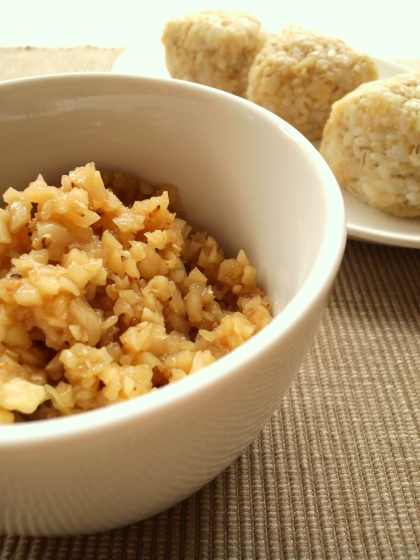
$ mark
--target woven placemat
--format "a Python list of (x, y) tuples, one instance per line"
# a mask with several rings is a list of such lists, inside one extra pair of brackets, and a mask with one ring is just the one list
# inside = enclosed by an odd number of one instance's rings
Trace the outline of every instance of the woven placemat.
[[(395, 248), (349, 241), (341, 270), (320, 330), (295, 382), (276, 413), (255, 441), (228, 469), (202, 490), (181, 504), (155, 517), (125, 528), (94, 535), (65, 538), (38, 538), (0, 537), (0, 560), (225, 559), (420, 558), (420, 274), (420, 252), (412, 249)], [(46, 65), (50, 71), (109, 70), (120, 51), (82, 48), (50, 51), (0, 49), (0, 80), (10, 71), (10, 62), (28, 75), (41, 73)]]
[(92, 47), (82, 47), (57, 49), (35, 48), (29, 46), (24, 48), (0, 48), (0, 81), (35, 75), (74, 72), (99, 71), (110, 71), (115, 61), (125, 49), (108, 49)]

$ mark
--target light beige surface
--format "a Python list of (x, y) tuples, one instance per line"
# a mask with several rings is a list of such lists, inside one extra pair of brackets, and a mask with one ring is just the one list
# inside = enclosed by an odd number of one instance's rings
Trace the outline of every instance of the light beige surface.
[[(260, 435), (231, 467), (201, 491), (181, 504), (151, 519), (125, 528), (96, 535), (59, 539), (0, 537), (0, 560), (128, 559), (293, 558), (420, 558), (420, 341), (419, 300), (420, 252), (349, 241), (342, 268), (319, 334), (289, 394)], [(16, 61), (21, 60), (15, 74), (36, 74), (48, 70), (85, 69), (92, 50), (86, 49), (86, 60), (79, 49), (31, 52), (0, 50), (0, 77), (4, 78)], [(96, 70), (110, 70), (117, 52), (98, 49)]]
[(403, 60), (399, 59), (395, 59), (394, 61), (400, 64), (414, 69), (415, 70), (420, 72), (420, 60), (416, 60), (408, 59)]
[(77, 47), (69, 49), (39, 49), (31, 47), (17, 47), (15, 48), (0, 48), (0, 81), (7, 80), (23, 77), (44, 74), (64, 73), (69, 72), (104, 71), (109, 71), (117, 58), (125, 49), (102, 49), (94, 47)]
[(416, 0), (336, 0), (296, 0), (278, 3), (271, 0), (186, 0), (149, 2), (129, 0), (10, 0), (2, 0), (0, 45), (7, 47), (28, 45), (53, 48), (92, 45), (100, 47), (125, 47), (148, 46), (160, 36), (165, 24), (170, 18), (182, 16), (192, 12), (215, 9), (246, 11), (258, 18), (269, 33), (278, 33), (285, 25), (294, 24), (321, 34), (340, 38), (355, 49), (366, 52), (378, 58), (420, 58), (420, 43), (418, 39), (418, 22), (420, 14), (420, 3)]

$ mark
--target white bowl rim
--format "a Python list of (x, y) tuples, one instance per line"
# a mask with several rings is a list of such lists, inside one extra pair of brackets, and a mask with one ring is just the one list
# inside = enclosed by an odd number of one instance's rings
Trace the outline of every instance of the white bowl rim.
[(250, 111), (270, 122), (297, 143), (310, 158), (318, 162), (318, 172), (325, 187), (329, 218), (325, 230), (325, 240), (318, 259), (304, 284), (283, 310), (275, 316), (271, 323), (241, 346), (195, 374), (187, 377), (180, 383), (175, 383), (137, 398), (107, 407), (60, 418), (5, 425), (0, 426), (0, 448), (4, 449), (19, 446), (35, 446), (40, 443), (52, 443), (57, 440), (78, 438), (91, 432), (99, 432), (153, 414), (159, 414), (162, 408), (179, 405), (183, 400), (187, 400), (208, 389), (222, 378), (232, 376), (240, 369), (242, 364), (262, 353), (305, 318), (313, 307), (329, 292), (340, 266), (346, 242), (345, 210), (340, 189), (330, 169), (312, 144), (295, 129), (281, 118), (258, 105), (220, 90), (180, 80), (101, 72), (79, 72), (33, 76), (0, 82), (0, 91), (10, 87), (41, 82), (91, 79), (98, 80), (159, 83), (179, 91), (187, 90), (200, 92), (200, 95), (223, 98), (227, 103), (247, 105)]

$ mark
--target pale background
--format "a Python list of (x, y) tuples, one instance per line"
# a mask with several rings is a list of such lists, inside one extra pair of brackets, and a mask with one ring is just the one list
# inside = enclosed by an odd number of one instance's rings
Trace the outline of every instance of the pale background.
[(254, 0), (183, 0), (173, 1), (147, 0), (0, 0), (0, 47), (16, 46), (63, 47), (91, 45), (102, 47), (140, 47), (147, 52), (147, 45), (158, 43), (164, 23), (171, 17), (205, 9), (242, 9), (259, 17), (269, 32), (278, 32), (282, 26), (292, 23), (343, 39), (355, 48), (360, 49), (380, 58), (409, 59), (420, 59), (420, 0), (284, 0), (280, 1)]

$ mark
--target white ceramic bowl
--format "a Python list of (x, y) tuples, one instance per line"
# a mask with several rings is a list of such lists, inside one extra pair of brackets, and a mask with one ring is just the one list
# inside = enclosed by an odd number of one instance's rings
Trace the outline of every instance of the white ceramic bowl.
[(287, 390), (314, 338), (342, 257), (345, 241), (345, 222), (341, 193), (325, 162), (309, 142), (282, 120), (253, 104), (223, 92), (185, 82), (103, 74), (77, 74), (24, 79), (0, 84), (0, 189), (23, 188), (40, 173), (51, 183), (74, 167), (93, 161), (99, 169), (114, 169), (138, 175), (153, 183), (172, 182), (178, 186), (187, 215), (214, 236), (233, 257), (242, 247), (257, 268), (261, 283), (271, 297), (275, 318), (270, 325), (243, 346), (192, 377), (130, 402), (66, 418), (0, 427), (0, 534), (64, 535), (99, 531), (134, 522), (163, 510), (190, 496), (226, 468), (261, 430)]

